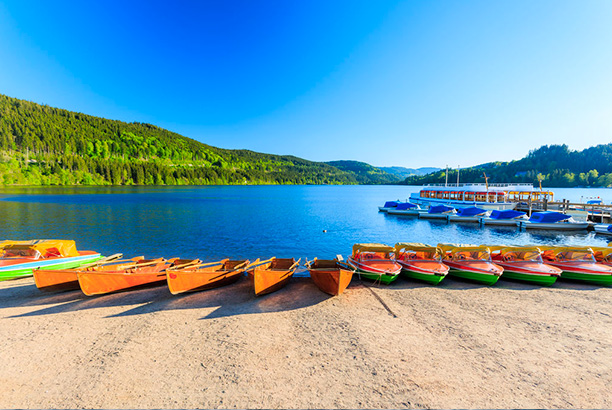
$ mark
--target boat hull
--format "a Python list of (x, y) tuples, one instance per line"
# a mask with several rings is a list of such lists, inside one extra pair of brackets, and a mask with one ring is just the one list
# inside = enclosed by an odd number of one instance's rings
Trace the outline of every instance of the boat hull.
[(523, 229), (529, 229), (552, 230), (561, 230), (565, 231), (580, 230), (587, 230), (591, 223), (586, 222), (568, 223), (543, 223), (524, 221), (519, 222), (519, 227)]
[(440, 214), (423, 212), (419, 214), (419, 218), (426, 219), (427, 219), (448, 220), (449, 214)]
[(166, 274), (163, 270), (170, 266), (164, 261), (160, 261), (159, 263), (152, 265), (138, 268), (136, 272), (114, 271), (87, 271), (77, 272), (78, 281), (81, 289), (85, 295), (89, 296), (105, 294), (150, 285), (166, 282)]
[(33, 269), (43, 268), (46, 270), (51, 270), (70, 269), (78, 267), (84, 264), (96, 261), (102, 257), (99, 253), (88, 251), (81, 251), (79, 256), (60, 258), (52, 258), (28, 261), (16, 264), (8, 264), (0, 267), (0, 281), (15, 279), (22, 277), (33, 276)]
[(365, 262), (361, 262), (357, 261), (352, 258), (349, 258), (348, 263), (356, 269), (356, 272), (359, 276), (361, 278), (385, 284), (389, 284), (396, 280), (400, 273), (402, 268), (398, 263), (391, 260), (369, 260)]
[(483, 265), (489, 267), (492, 271), (487, 272), (485, 269), (471, 268), (469, 263), (464, 263), (444, 260), (444, 263), (450, 267), (449, 275), (488, 285), (494, 285), (499, 279), (504, 269), (491, 263), (482, 262), (478, 262), (479, 265)]
[(462, 222), (475, 223), (479, 223), (482, 216), (466, 216), (464, 217), (456, 215), (450, 215), (447, 219), (451, 222)]
[(417, 216), (424, 211), (421, 209), (416, 209), (402, 210), (392, 209), (387, 212), (387, 213), (391, 215), (396, 215), (413, 216)]
[(594, 224), (594, 229), (595, 233), (603, 235), (612, 235), (612, 232), (608, 231), (609, 224), (596, 224), (595, 226)]
[(500, 226), (509, 226), (516, 227), (518, 226), (520, 221), (515, 219), (498, 219), (486, 217), (480, 220), (481, 224), (487, 225)]
[(522, 261), (506, 262), (494, 259), (494, 262), (503, 268), (503, 279), (510, 279), (520, 281), (527, 282), (544, 286), (550, 286), (554, 284), (559, 277), (562, 271), (558, 268), (538, 262), (532, 261)]
[(441, 263), (432, 261), (416, 260), (408, 262), (403, 260), (398, 260), (398, 263), (403, 267), (401, 272), (403, 276), (413, 279), (426, 282), (433, 285), (439, 284), (446, 276), (448, 274), (449, 268), (445, 265)]
[(581, 272), (571, 271), (566, 271), (565, 269), (561, 275), (561, 279), (567, 280), (580, 281), (587, 282), (598, 285), (607, 286), (612, 286), (612, 274), (594, 274)]
[(554, 284), (559, 276), (551, 275), (541, 274), (521, 272), (513, 270), (504, 266), (503, 279), (510, 279), (519, 281), (532, 283), (544, 286), (550, 286)]
[(202, 272), (195, 270), (184, 270), (180, 271), (170, 271), (166, 272), (166, 279), (169, 290), (174, 295), (182, 293), (208, 290), (232, 284), (238, 281), (244, 273), (244, 270), (230, 271), (206, 271)]
[(330, 269), (309, 269), (310, 275), (313, 281), (320, 290), (328, 294), (336, 296), (342, 294), (351, 282), (353, 275), (353, 271), (340, 268)]

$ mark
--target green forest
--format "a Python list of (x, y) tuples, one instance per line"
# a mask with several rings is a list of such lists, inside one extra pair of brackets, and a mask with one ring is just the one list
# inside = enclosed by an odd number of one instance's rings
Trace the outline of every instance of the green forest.
[(304, 160), (296, 157), (264, 154), (246, 150), (230, 150), (213, 147), (150, 124), (125, 122), (105, 119), (17, 99), (0, 94), (0, 184), (10, 185), (134, 185), (283, 184), (338, 184), (379, 183), (379, 176), (373, 179), (323, 163)]
[[(537, 186), (541, 180), (542, 186), (551, 187), (612, 187), (612, 144), (603, 144), (580, 151), (570, 150), (567, 145), (547, 145), (531, 151), (525, 158), (509, 162), (494, 162), (459, 170), (460, 182), (476, 182), (485, 183), (485, 173), (489, 183), (521, 182), (532, 183)], [(417, 185), (432, 183), (444, 183), (446, 179), (446, 169), (423, 176), (412, 176), (407, 178), (402, 184)], [(448, 183), (455, 183), (457, 178), (457, 170), (448, 170)]]

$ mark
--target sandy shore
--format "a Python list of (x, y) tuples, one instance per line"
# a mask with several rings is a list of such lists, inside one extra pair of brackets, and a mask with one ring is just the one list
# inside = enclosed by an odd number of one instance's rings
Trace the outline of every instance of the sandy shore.
[(401, 279), (390, 287), (378, 287), (355, 280), (343, 296), (332, 298), (320, 292), (308, 278), (295, 278), (283, 291), (256, 299), (247, 280), (221, 289), (172, 297), (164, 286), (89, 298), (76, 291), (61, 293), (41, 293), (29, 278), (0, 284), (0, 408), (58, 408), (195, 408), (274, 408), (499, 407), (561, 407), (612, 408), (612, 289), (562, 282), (549, 289), (504, 281), (490, 288), (447, 278), (437, 289)]

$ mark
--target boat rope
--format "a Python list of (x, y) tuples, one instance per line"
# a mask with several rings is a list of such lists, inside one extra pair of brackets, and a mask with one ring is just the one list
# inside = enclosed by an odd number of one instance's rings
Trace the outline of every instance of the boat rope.
[(384, 301), (373, 289), (364, 282), (362, 282), (362, 285), (368, 289), (381, 304), (388, 312), (392, 317), (396, 318), (398, 317), (395, 313)]

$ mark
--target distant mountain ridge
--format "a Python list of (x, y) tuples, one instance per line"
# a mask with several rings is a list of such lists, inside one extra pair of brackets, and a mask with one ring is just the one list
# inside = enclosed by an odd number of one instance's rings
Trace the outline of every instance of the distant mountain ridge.
[(373, 166), (364, 162), (349, 160), (339, 160), (335, 161), (330, 161), (325, 163), (343, 171), (350, 172), (354, 174), (360, 183), (365, 183), (384, 184), (401, 182), (402, 178), (398, 175), (387, 172), (381, 168)]
[(391, 174), (396, 175), (401, 178), (406, 178), (410, 176), (415, 175), (420, 176), (439, 171), (441, 170), (441, 168), (429, 167), (423, 167), (415, 169), (413, 168), (408, 168), (397, 166), (390, 167), (377, 167), (386, 172)]
[[(485, 182), (484, 176), (485, 172), (489, 183), (506, 183), (521, 182), (532, 183), (537, 186), (541, 180), (543, 186), (552, 187), (612, 187), (612, 143), (594, 146), (580, 151), (572, 150), (566, 145), (545, 145), (531, 151), (524, 158), (508, 162), (491, 162), (460, 170), (460, 182)], [(404, 180), (403, 184), (420, 185), (428, 183), (444, 183), (446, 178), (446, 170), (442, 170), (423, 176), (410, 176)], [(457, 170), (449, 170), (448, 175), (449, 181), (454, 181), (457, 175)]]

